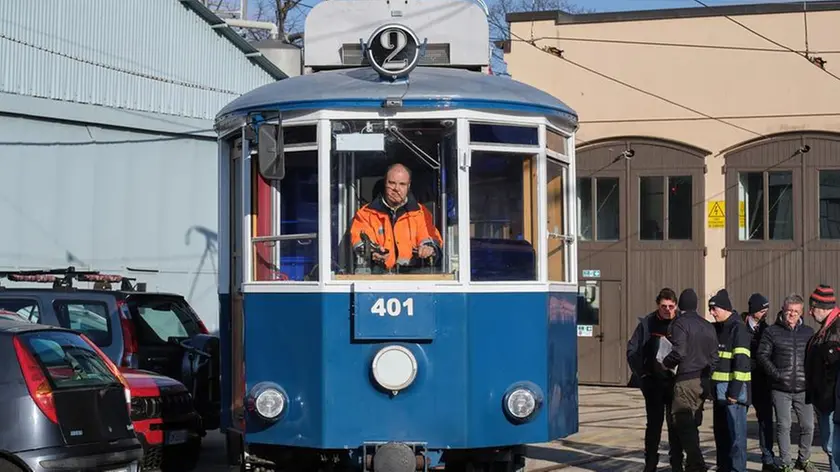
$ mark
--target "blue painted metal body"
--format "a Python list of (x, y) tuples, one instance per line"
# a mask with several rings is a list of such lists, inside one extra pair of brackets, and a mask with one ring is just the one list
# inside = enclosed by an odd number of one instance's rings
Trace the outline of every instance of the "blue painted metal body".
[[(246, 392), (260, 382), (274, 382), (283, 388), (291, 401), (281, 420), (270, 424), (246, 413), (245, 443), (324, 449), (354, 449), (371, 442), (398, 441), (425, 444), (428, 449), (469, 449), (543, 442), (573, 434), (578, 427), (576, 308), (577, 290), (567, 285), (564, 292), (550, 292), (546, 283), (544, 292), (520, 291), (477, 292), (466, 286), (461, 293), (310, 292), (244, 293), (244, 331), (240, 340), (231, 338), (231, 298), (220, 294), (223, 360), (223, 399), (225, 428), (231, 426), (232, 385), (231, 344), (244, 343)], [(216, 116), (219, 130), (241, 127), (241, 119), (250, 113), (330, 110), (381, 111), (383, 99), (395, 96), (403, 98), (401, 111), (447, 109), (494, 111), (515, 115), (543, 116), (573, 131), (577, 126), (577, 114), (555, 97), (519, 82), (478, 73), (444, 68), (420, 67), (414, 70), (409, 83), (387, 83), (367, 68), (320, 72), (285, 80), (256, 89), (230, 103)], [(527, 241), (474, 239), (470, 243), (471, 280), (509, 280), (512, 288), (518, 280), (536, 280), (537, 254)], [(415, 382), (397, 395), (379, 390), (371, 378), (371, 361), (385, 344), (399, 344), (411, 350), (419, 363)], [(535, 419), (517, 425), (504, 414), (503, 398), (510, 387), (521, 382), (533, 382), (544, 400)], [(300, 253), (294, 263), (314, 264), (318, 253)]]
[[(428, 448), (476, 448), (548, 441), (577, 431), (576, 293), (463, 293), (411, 294), (416, 299), (413, 316), (380, 316), (370, 312), (371, 298), (395, 298), (404, 301), (409, 294), (300, 293), (245, 293), (245, 349), (247, 390), (262, 381), (273, 381), (284, 388), (290, 397), (290, 407), (283, 420), (270, 425), (248, 416), (246, 442), (318, 448), (356, 448), (369, 441), (402, 441), (426, 443)], [(418, 360), (418, 377), (410, 388), (394, 396), (376, 389), (370, 379), (370, 365), (374, 355), (385, 343), (392, 344), (401, 337), (416, 337), (410, 341), (396, 341), (412, 351)], [(530, 423), (516, 425), (507, 420), (502, 406), (505, 390), (520, 381), (532, 381), (542, 390), (545, 400), (539, 415)], [(357, 339), (360, 330), (366, 340)]]

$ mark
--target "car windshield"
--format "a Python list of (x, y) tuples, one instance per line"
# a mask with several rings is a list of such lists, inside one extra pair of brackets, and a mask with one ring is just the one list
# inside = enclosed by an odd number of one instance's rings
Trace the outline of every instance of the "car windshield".
[(23, 336), (26, 346), (44, 368), (55, 389), (63, 389), (83, 387), (111, 385), (120, 382), (111, 371), (105, 362), (87, 342), (79, 336), (73, 333), (56, 331), (41, 331)]
[(188, 338), (200, 333), (196, 315), (185, 301), (176, 298), (162, 297), (142, 297), (133, 301), (133, 305), (139, 318), (138, 335), (140, 342), (145, 344), (152, 343), (165, 343), (171, 338)]

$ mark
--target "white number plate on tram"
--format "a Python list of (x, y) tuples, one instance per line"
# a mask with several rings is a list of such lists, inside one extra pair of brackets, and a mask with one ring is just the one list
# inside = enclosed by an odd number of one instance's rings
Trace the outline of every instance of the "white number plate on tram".
[(383, 317), (387, 315), (394, 317), (402, 315), (409, 316), (414, 316), (414, 300), (412, 296), (403, 300), (396, 298), (380, 298), (375, 301), (370, 310), (373, 313)]

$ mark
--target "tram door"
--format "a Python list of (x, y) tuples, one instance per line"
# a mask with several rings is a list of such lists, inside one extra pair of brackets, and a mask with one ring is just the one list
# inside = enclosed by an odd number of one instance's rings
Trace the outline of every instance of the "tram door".
[(579, 285), (577, 309), (579, 376), (579, 383), (617, 384), (616, 379), (622, 379), (625, 361), (626, 347), (623, 337), (621, 293), (622, 285), (620, 281), (600, 280), (582, 280)]
[(241, 284), (243, 280), (242, 257), (244, 250), (242, 238), (242, 222), (241, 211), (243, 202), (242, 175), (244, 168), (242, 145), (242, 140), (238, 139), (232, 143), (229, 177), (229, 214), (233, 216), (230, 220), (229, 232), (231, 241), (230, 260), (231, 273), (229, 291), (231, 298), (231, 377), (233, 381), (231, 403), (232, 423), (233, 429), (238, 429), (244, 417), (244, 408), (243, 401), (245, 393), (244, 368), (244, 348), (243, 344), (244, 334), (243, 295), (241, 289)]

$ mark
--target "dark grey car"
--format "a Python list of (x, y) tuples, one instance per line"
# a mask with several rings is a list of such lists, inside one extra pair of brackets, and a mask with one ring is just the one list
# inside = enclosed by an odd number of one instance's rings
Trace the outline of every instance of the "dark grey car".
[(57, 327), (0, 319), (0, 426), (0, 472), (103, 471), (135, 472), (143, 453), (141, 445), (135, 435), (128, 407), (130, 396), (115, 367), (101, 352), (76, 332)]

